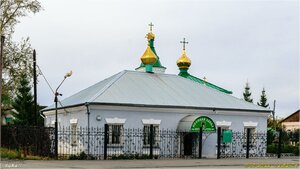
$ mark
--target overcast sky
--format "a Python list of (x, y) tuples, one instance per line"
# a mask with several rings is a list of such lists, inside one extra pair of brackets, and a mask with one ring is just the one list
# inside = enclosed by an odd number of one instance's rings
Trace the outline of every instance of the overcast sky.
[[(32, 45), (37, 51), (37, 62), (53, 88), (57, 87), (67, 71), (72, 70), (74, 75), (65, 81), (60, 91), (63, 95), (61, 99), (65, 98), (110, 76), (123, 70), (133, 70), (140, 65), (140, 57), (146, 48), (147, 42), (144, 37), (149, 30), (148, 24), (153, 21), (154, 25), (153, 31), (156, 35), (155, 47), (163, 66), (167, 67), (166, 74), (178, 74), (176, 63), (182, 52), (182, 46), (179, 42), (184, 36), (189, 43), (186, 48), (188, 57), (193, 61), (189, 72), (198, 77), (207, 77), (208, 81), (229, 90), (232, 90), (235, 97), (241, 98), (246, 81), (249, 81), (254, 101), (258, 103), (263, 86), (265, 89), (271, 109), (276, 98), (276, 112), (279, 117), (284, 117), (296, 111), (299, 107), (299, 1), (214, 1), (210, 0), (204, 1), (183, 0), (179, 1), (163, 1), (159, 0), (149, 1), (136, 0), (131, 1), (72, 0), (41, 0), (44, 10), (39, 13), (21, 19), (21, 23), (17, 25), (14, 40), (19, 40), (23, 37), (30, 37)], [(40, 75), (38, 87), (38, 102), (43, 105), (49, 105), (53, 103), (54, 96), (42, 77)]]

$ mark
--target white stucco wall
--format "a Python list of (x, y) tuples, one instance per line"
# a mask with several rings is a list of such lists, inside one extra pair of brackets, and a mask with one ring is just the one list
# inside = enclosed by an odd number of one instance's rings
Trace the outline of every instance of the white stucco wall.
[[(89, 105), (90, 113), (90, 127), (103, 127), (106, 123), (106, 118), (115, 118), (126, 119), (126, 122), (124, 124), (124, 128), (138, 128), (142, 129), (143, 127), (142, 119), (150, 119), (161, 120), (160, 129), (167, 129), (176, 130), (179, 122), (181, 119), (189, 115), (197, 115), (201, 116), (204, 115), (210, 117), (215, 123), (215, 125), (217, 121), (224, 121), (231, 122), (230, 130), (244, 132), (244, 122), (253, 122), (257, 123), (256, 132), (266, 132), (267, 128), (267, 119), (268, 113), (255, 112), (229, 111), (196, 110), (188, 109), (155, 108), (135, 107), (110, 106), (96, 105)], [(70, 119), (77, 119), (77, 127), (87, 127), (88, 116), (86, 106), (76, 108), (68, 109), (67, 113), (61, 110), (59, 111), (58, 116), (59, 127), (65, 126), (66, 127), (70, 126)], [(202, 153), (204, 157), (216, 157), (217, 134), (215, 133), (209, 136), (204, 142)], [(45, 126), (50, 126), (55, 121), (55, 117), (54, 110), (50, 112), (43, 113), (46, 115)], [(96, 120), (96, 116), (101, 117), (100, 121)]]

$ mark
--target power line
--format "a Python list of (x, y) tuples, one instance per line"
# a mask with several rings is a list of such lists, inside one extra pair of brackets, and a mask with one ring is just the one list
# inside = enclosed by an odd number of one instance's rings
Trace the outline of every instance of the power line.
[(42, 75), (48, 86), (51, 90), (54, 95), (55, 93), (53, 89), (48, 81), (42, 71), (38, 65), (36, 65), (38, 68), (41, 75)]
[[(38, 68), (41, 75), (42, 75), (48, 86), (51, 90), (54, 95), (55, 93), (48, 80), (47, 79), (38, 65), (36, 65)], [(64, 107), (60, 100), (58, 100), (59, 103), (61, 107)], [(66, 113), (70, 113), (64, 108), (63, 108)]]

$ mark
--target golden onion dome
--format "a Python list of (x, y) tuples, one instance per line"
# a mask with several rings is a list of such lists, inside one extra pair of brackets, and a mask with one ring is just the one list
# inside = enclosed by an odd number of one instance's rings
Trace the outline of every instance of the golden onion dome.
[(191, 64), (191, 60), (187, 57), (186, 52), (184, 49), (183, 52), (181, 56), (177, 61), (177, 66), (180, 68), (189, 68)]
[(146, 50), (142, 56), (141, 55), (141, 59), (142, 63), (146, 65), (149, 64), (153, 65), (157, 60), (157, 58), (153, 51), (151, 49), (149, 45), (148, 45)]
[(153, 40), (155, 39), (155, 35), (151, 32), (150, 31), (147, 35), (146, 33), (146, 39), (147, 37), (148, 41)]

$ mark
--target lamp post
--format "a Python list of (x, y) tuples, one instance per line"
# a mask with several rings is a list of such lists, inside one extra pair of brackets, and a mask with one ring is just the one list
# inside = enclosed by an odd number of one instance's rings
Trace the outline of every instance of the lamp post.
[(58, 90), (65, 80), (67, 78), (71, 76), (72, 75), (72, 71), (69, 72), (65, 74), (67, 75), (65, 75), (63, 80), (62, 81), (56, 89), (54, 95), (55, 93), (54, 103), (55, 101), (55, 158), (58, 159), (58, 119), (57, 115), (58, 113), (57, 108), (58, 96), (62, 96), (62, 94), (58, 93)]

